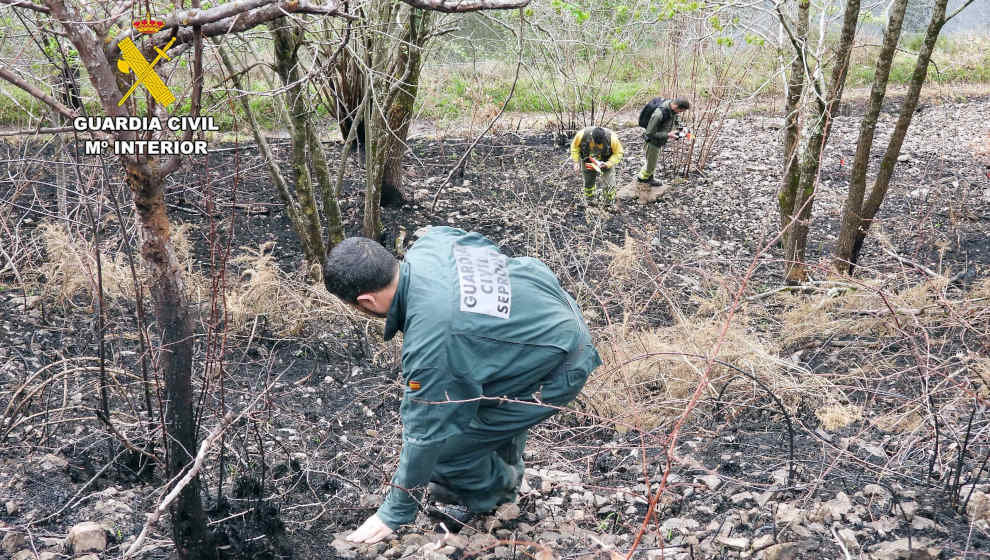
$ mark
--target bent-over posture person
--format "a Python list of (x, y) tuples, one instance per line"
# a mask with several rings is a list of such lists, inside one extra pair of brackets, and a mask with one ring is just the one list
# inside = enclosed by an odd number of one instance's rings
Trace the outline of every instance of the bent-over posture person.
[(529, 428), (553, 415), (580, 392), (590, 372), (602, 363), (576, 303), (561, 287), (556, 277), (544, 263), (530, 257), (507, 258), (484, 236), (448, 227), (433, 227), (408, 250), (401, 264), (380, 244), (365, 238), (348, 238), (332, 250), (324, 265), (325, 287), (343, 301), (386, 320), (384, 338), (389, 341), (398, 331), (403, 331), (402, 360), (404, 391), (400, 412), (403, 426), (401, 455), (392, 485), (381, 507), (347, 538), (353, 542), (374, 543), (392, 534), (400, 525), (414, 521), (424, 488), (429, 485), (431, 497), (456, 505), (445, 510), (461, 522), (515, 499), (523, 476), (523, 452)]
[(639, 182), (648, 184), (650, 186), (659, 186), (663, 184), (654, 178), (654, 173), (657, 163), (660, 149), (668, 140), (676, 138), (675, 128), (680, 126), (678, 115), (691, 108), (688, 99), (680, 98), (670, 100), (659, 98), (655, 98), (646, 105), (641, 112), (639, 122), (645, 129), (644, 137), (645, 143), (645, 162), (637, 178)]
[(596, 182), (600, 174), (603, 181), (602, 199), (605, 203), (609, 203), (613, 200), (615, 193), (615, 167), (621, 159), (623, 154), (623, 148), (616, 134), (607, 128), (599, 127), (586, 127), (578, 132), (572, 142), (570, 151), (575, 172), (583, 171), (584, 182), (584, 193), (588, 202), (594, 202), (596, 198)]

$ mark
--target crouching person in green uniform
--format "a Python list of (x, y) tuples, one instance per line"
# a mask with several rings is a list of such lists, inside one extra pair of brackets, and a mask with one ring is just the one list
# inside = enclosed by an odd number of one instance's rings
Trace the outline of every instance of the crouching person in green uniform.
[(402, 360), (404, 393), (400, 410), (403, 442), (398, 467), (383, 505), (347, 538), (358, 543), (373, 543), (389, 536), (401, 525), (414, 521), (425, 488), (439, 501), (458, 504), (446, 510), (461, 521), (515, 499), (523, 476), (523, 453), (528, 429), (551, 416), (578, 395), (590, 373), (602, 363), (577, 305), (544, 263), (530, 257), (508, 258), (482, 235), (446, 227), (433, 227), (410, 248), (401, 264), (379, 244), (366, 238), (348, 238), (332, 250), (323, 266), (327, 290), (349, 304), (385, 320), (385, 340), (403, 331)]
[(611, 202), (615, 195), (615, 167), (622, 158), (623, 148), (616, 134), (607, 128), (599, 127), (586, 127), (577, 133), (571, 144), (571, 158), (574, 163), (574, 172), (582, 171), (584, 179), (584, 193), (589, 203), (595, 202), (596, 196), (596, 184), (597, 180), (600, 174), (603, 181), (602, 199), (606, 204)]

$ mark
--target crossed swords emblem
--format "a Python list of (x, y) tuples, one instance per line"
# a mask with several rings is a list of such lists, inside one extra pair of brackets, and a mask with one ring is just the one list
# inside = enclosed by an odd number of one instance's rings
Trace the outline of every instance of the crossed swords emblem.
[(137, 80), (119, 101), (118, 106), (122, 105), (139, 85), (143, 84), (157, 102), (166, 107), (175, 101), (175, 97), (154, 70), (154, 66), (162, 59), (171, 60), (166, 53), (175, 41), (175, 36), (162, 49), (154, 47), (158, 54), (150, 64), (144, 57), (130, 38), (126, 37), (118, 43), (123, 57), (117, 61), (118, 70), (126, 75), (133, 71)]

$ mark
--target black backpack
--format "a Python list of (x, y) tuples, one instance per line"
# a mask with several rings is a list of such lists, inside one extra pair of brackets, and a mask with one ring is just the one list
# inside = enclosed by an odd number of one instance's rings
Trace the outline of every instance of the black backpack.
[(667, 100), (661, 97), (657, 97), (648, 102), (641, 111), (638, 123), (641, 128), (647, 128), (654, 111), (662, 105)]

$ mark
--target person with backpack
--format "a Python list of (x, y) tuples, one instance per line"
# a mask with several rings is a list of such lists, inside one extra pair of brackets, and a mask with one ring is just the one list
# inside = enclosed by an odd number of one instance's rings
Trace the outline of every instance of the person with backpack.
[(645, 129), (644, 135), (646, 160), (637, 178), (638, 182), (652, 186), (659, 186), (663, 184), (654, 178), (654, 172), (657, 162), (660, 148), (669, 140), (677, 137), (677, 129), (681, 127), (678, 115), (691, 108), (688, 99), (678, 98), (671, 100), (658, 97), (652, 100), (644, 106), (639, 117), (639, 125)]
[(577, 133), (571, 144), (571, 155), (575, 172), (583, 172), (584, 182), (584, 193), (589, 205), (595, 201), (597, 195), (596, 182), (600, 174), (604, 184), (601, 198), (605, 204), (611, 203), (615, 195), (615, 167), (621, 159), (623, 154), (623, 148), (616, 134), (607, 128), (599, 127), (586, 127)]

